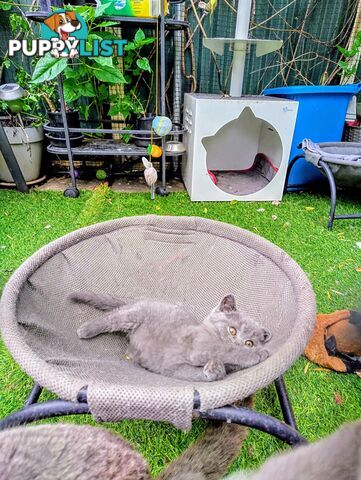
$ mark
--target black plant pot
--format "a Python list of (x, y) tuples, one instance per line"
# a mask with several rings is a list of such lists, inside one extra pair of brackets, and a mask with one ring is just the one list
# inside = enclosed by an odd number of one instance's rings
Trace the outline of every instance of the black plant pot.
[[(59, 138), (54, 136), (55, 132), (53, 132), (53, 134), (48, 133), (44, 135), (49, 139), (49, 140), (51, 144), (55, 147), (66, 148), (66, 144), (65, 139)], [(83, 135), (80, 135), (76, 137), (71, 137), (70, 140), (71, 147), (77, 147), (81, 145), (83, 141)]]
[[(151, 143), (159, 145), (161, 144), (161, 139), (162, 138), (153, 133), (152, 139), (150, 134), (139, 134), (137, 135), (133, 135), (134, 144), (140, 147), (147, 147)], [(152, 130), (152, 123), (155, 117), (153, 114), (145, 114), (146, 116), (138, 118), (136, 125), (136, 130)]]
[[(53, 145), (59, 147), (66, 147), (65, 132), (50, 132), (47, 136), (50, 140)], [(79, 113), (77, 110), (66, 112), (68, 128), (80, 128), (80, 122)], [(64, 126), (61, 112), (55, 111), (57, 112), (48, 112), (49, 122), (49, 126), (54, 127), (59, 127), (63, 128)], [(78, 146), (82, 143), (83, 135), (78, 132), (69, 132), (71, 146), (74, 147)]]

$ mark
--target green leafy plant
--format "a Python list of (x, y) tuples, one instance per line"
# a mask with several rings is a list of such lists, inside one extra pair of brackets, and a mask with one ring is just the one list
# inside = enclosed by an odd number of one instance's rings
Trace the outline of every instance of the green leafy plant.
[(356, 35), (353, 43), (350, 49), (345, 48), (337, 45), (338, 50), (342, 53), (346, 60), (339, 60), (338, 64), (342, 71), (345, 77), (351, 77), (357, 73), (358, 65), (358, 61), (355, 62), (354, 59), (359, 53), (361, 48), (361, 30)]
[[(55, 94), (56, 96), (54, 85), (49, 84), (43, 85), (33, 84), (31, 75), (24, 67), (24, 58), (20, 54), (15, 58), (10, 58), (7, 50), (0, 61), (0, 78), (4, 69), (13, 69), (16, 82), (26, 91), (25, 95), (21, 101), (21, 113), (26, 119), (26, 123), (30, 123), (34, 126), (38, 126), (45, 122), (44, 114), (45, 108), (45, 104), (49, 108), (54, 106)], [(33, 38), (33, 33), (28, 20), (20, 8), (13, 2), (0, 2), (0, 10), (10, 10), (14, 5), (19, 13), (11, 13), (9, 16), (9, 24), (14, 39), (24, 39), (29, 40)], [(0, 102), (0, 110), (5, 113), (11, 115), (6, 102)]]
[(6, 11), (10, 11), (11, 10), (13, 6), (13, 2), (0, 0), (0, 10)]
[[(136, 33), (132, 41), (128, 42), (124, 48), (124, 53), (123, 62), (126, 85), (124, 89), (124, 96), (113, 95), (110, 97), (111, 105), (107, 115), (113, 116), (121, 114), (126, 121), (133, 115), (145, 114), (147, 109), (152, 91), (152, 87), (154, 75), (151, 67), (148, 58), (142, 55), (143, 48), (147, 45), (155, 43), (155, 37), (146, 37), (144, 31), (139, 29)], [(146, 84), (148, 88), (148, 98), (142, 99), (139, 94), (139, 88), (140, 80), (145, 78), (142, 76), (147, 72), (151, 74), (151, 80), (150, 85)]]
[[(88, 120), (92, 108), (96, 110), (97, 118), (102, 118), (106, 115), (122, 115), (125, 121), (133, 114), (144, 113), (143, 103), (140, 99), (136, 89), (133, 85), (133, 79), (140, 76), (145, 72), (152, 72), (148, 59), (140, 54), (144, 46), (154, 43), (155, 38), (146, 38), (143, 30), (138, 30), (135, 35), (133, 41), (126, 45), (124, 49), (125, 56), (120, 60), (115, 57), (80, 57), (76, 59), (60, 58), (55, 58), (48, 54), (38, 60), (33, 73), (33, 83), (43, 85), (53, 81), (59, 74), (63, 74), (63, 84), (65, 101), (68, 107), (78, 106), (84, 118)], [(117, 25), (117, 21), (98, 21), (109, 4), (99, 5), (95, 8), (87, 6), (70, 7), (87, 22), (88, 30), (88, 38), (87, 46), (90, 51), (92, 40), (119, 40), (121, 37), (103, 28)], [(115, 95), (110, 93), (109, 85), (124, 85), (124, 96)], [(79, 100), (86, 98), (86, 102), (82, 101), (79, 105)], [(104, 111), (105, 105), (110, 106)]]

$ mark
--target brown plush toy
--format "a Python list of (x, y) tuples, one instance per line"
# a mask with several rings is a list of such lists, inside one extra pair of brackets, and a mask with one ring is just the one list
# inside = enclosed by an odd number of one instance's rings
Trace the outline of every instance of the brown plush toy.
[(319, 314), (317, 317), (316, 325), (312, 336), (305, 350), (306, 357), (312, 362), (327, 368), (332, 369), (338, 372), (352, 372), (361, 373), (361, 313), (349, 310), (340, 310), (329, 314)]

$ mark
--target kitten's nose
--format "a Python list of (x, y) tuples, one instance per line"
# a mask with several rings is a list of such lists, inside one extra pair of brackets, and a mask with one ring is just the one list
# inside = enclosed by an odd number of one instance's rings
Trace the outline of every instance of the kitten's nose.
[(73, 20), (72, 19), (71, 24), (73, 27), (77, 27), (78, 26), (80, 22), (77, 20)]

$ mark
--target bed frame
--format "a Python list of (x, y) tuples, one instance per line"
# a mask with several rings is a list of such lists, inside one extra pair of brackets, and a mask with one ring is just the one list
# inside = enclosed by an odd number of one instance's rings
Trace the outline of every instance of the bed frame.
[[(200, 403), (198, 394), (195, 391), (193, 413), (195, 418), (199, 418), (216, 421), (241, 424), (258, 430), (268, 434), (292, 446), (308, 443), (305, 438), (300, 435), (298, 431), (292, 407), (288, 395), (285, 383), (281, 375), (274, 383), (281, 408), (284, 420), (283, 422), (271, 416), (257, 412), (249, 408), (243, 407), (225, 406), (221, 408), (212, 409), (205, 412), (199, 410)], [(59, 399), (38, 403), (43, 388), (35, 382), (28, 398), (25, 403), (24, 408), (11, 414), (0, 422), (0, 430), (7, 429), (45, 419), (76, 414), (91, 414), (87, 401), (87, 388), (81, 389), (78, 395), (77, 402), (66, 401)]]

